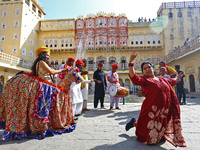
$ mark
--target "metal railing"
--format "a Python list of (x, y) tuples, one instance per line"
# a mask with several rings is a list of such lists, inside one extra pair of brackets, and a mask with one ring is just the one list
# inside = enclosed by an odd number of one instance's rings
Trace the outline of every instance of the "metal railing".
[(157, 14), (159, 15), (163, 9), (178, 8), (186, 8), (190, 7), (188, 8), (200, 7), (200, 1), (186, 1), (182, 2), (169, 2), (165, 3), (167, 2), (161, 4), (160, 8), (158, 9)]

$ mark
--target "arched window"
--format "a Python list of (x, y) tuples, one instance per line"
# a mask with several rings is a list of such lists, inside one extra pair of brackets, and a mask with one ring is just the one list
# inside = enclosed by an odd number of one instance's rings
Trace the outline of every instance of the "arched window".
[(56, 60), (55, 63), (55, 65), (58, 65), (58, 60)]
[(53, 66), (54, 65), (54, 61), (51, 61), (51, 65)]
[(116, 62), (116, 58), (114, 57), (110, 57), (109, 60), (109, 64), (114, 64)]

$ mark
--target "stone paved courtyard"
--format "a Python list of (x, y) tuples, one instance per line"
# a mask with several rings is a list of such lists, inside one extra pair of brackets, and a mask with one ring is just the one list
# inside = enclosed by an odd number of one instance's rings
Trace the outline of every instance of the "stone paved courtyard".
[[(135, 134), (135, 129), (130, 129), (127, 133), (124, 129), (125, 125), (133, 116), (138, 118), (140, 110), (141, 103), (127, 103), (124, 105), (120, 102), (121, 111), (117, 110), (109, 111), (109, 103), (105, 103), (106, 109), (99, 109), (96, 111), (92, 110), (85, 113), (79, 117), (78, 124), (76, 130), (71, 133), (53, 136), (54, 137), (47, 137), (42, 140), (30, 139), (26, 139), (19, 141), (0, 141), (0, 150), (47, 150), (51, 149), (60, 150), (134, 150), (146, 150), (183, 149), (200, 150), (200, 146), (199, 142), (200, 136), (200, 117), (199, 113), (200, 107), (200, 95), (187, 95), (187, 105), (181, 105), (181, 116), (182, 120), (183, 134), (186, 140), (187, 148), (176, 148), (167, 142), (162, 142), (155, 145), (145, 145), (137, 141)], [(93, 108), (93, 103), (89, 103), (88, 106), (91, 110)], [(3, 130), (0, 130), (0, 134), (3, 134)], [(139, 101), (140, 98), (135, 98)]]

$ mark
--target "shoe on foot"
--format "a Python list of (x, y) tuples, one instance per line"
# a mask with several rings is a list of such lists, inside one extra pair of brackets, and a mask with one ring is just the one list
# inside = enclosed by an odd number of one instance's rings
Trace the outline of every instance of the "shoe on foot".
[(90, 111), (90, 109), (86, 109), (88, 108), (84, 109), (84, 111)]
[(116, 107), (117, 110), (122, 110), (118, 107)]
[(111, 106), (109, 110), (112, 110), (114, 108), (112, 107)]
[(134, 122), (135, 124), (136, 120), (135, 118), (132, 118), (130, 122), (126, 124), (125, 129), (127, 132), (130, 128), (134, 127)]
[(96, 108), (92, 109), (95, 111), (98, 109)]
[(78, 120), (78, 117), (74, 116), (74, 120)]

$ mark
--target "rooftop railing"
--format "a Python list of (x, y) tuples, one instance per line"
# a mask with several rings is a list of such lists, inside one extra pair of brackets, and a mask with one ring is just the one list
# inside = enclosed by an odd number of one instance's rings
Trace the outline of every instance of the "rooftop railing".
[(182, 2), (169, 2), (165, 3), (167, 2), (161, 4), (160, 8), (158, 9), (157, 14), (159, 15), (163, 9), (178, 8), (189, 8), (200, 7), (200, 1), (186, 1)]

